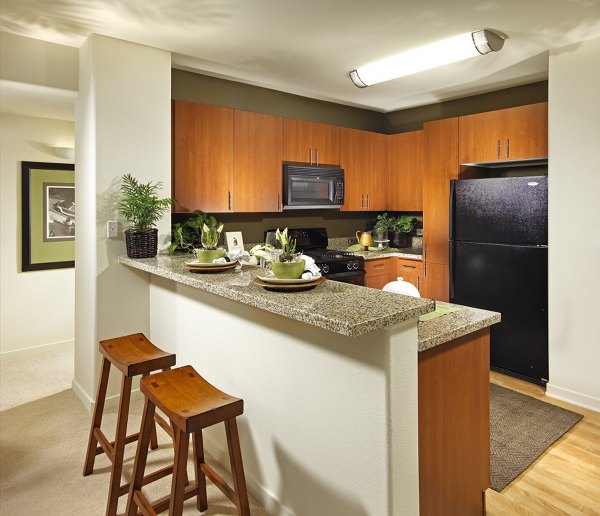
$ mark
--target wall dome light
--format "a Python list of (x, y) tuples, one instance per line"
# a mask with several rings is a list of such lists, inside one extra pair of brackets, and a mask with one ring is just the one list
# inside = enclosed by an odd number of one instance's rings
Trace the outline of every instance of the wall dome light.
[(349, 75), (354, 84), (361, 88), (445, 65), (472, 57), (499, 51), (503, 46), (505, 40), (504, 36), (490, 29), (482, 29), (474, 32), (469, 32), (420, 47), (377, 61), (351, 71)]
[(74, 147), (53, 147), (55, 154), (59, 157), (63, 159), (73, 159), (75, 155), (75, 151)]

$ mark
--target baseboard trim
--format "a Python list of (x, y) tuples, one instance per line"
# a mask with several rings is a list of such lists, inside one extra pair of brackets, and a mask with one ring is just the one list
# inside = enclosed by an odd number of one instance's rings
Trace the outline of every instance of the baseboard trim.
[[(92, 398), (74, 379), (72, 382), (72, 389), (76, 396), (83, 404), (87, 411), (91, 413), (94, 409), (95, 405), (95, 398)], [(118, 406), (120, 398), (120, 394), (106, 397), (105, 405), (105, 409), (111, 409)], [(139, 389), (132, 389), (130, 402), (139, 400), (143, 398), (143, 395)]]
[[(252, 495), (264, 508), (267, 514), (274, 516), (294, 516), (295, 512), (282, 504), (281, 500), (269, 489), (264, 486), (245, 471), (245, 478), (248, 490)], [(205, 433), (203, 438), (206, 451), (218, 462), (230, 472), (228, 451)]]
[(563, 401), (565, 401), (577, 406), (600, 413), (600, 399), (589, 396), (567, 389), (556, 386), (550, 383), (546, 384), (546, 395), (553, 398)]
[(48, 347), (52, 346), (56, 346), (69, 345), (74, 346), (74, 339), (67, 340), (49, 343), (33, 346), (11, 350), (1, 352), (0, 355), (1, 356), (14, 353)]

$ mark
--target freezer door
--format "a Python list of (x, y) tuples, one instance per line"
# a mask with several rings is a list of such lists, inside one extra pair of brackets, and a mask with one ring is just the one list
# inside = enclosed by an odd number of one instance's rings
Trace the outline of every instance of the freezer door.
[(452, 181), (451, 216), (451, 239), (455, 240), (491, 243), (547, 245), (547, 231), (548, 210), (547, 206), (548, 186), (547, 177), (541, 176), (521, 177), (458, 180)]
[(454, 242), (451, 247), (451, 302), (501, 312), (502, 322), (491, 327), (491, 365), (522, 375), (538, 383), (544, 383), (548, 378), (548, 320), (547, 316), (548, 296), (547, 280), (548, 264), (548, 247), (526, 246), (515, 246)]

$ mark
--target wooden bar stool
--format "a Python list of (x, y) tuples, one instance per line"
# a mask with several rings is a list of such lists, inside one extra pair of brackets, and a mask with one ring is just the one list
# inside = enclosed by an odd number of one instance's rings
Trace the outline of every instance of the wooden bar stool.
[[(128, 492), (129, 484), (120, 486), (124, 450), (125, 445), (138, 439), (139, 433), (126, 436), (132, 381), (132, 377), (139, 375), (147, 376), (153, 371), (170, 369), (176, 362), (175, 354), (165, 352), (156, 347), (141, 333), (129, 335), (101, 341), (99, 348), (104, 357), (90, 432), (83, 474), (87, 476), (93, 472), (95, 457), (105, 452), (112, 464), (106, 515), (112, 516), (116, 514), (119, 497)], [(115, 440), (110, 443), (100, 428), (102, 419), (111, 364), (115, 366), (122, 374), (122, 382)], [(174, 434), (171, 427), (160, 415), (155, 414), (155, 420), (172, 438)], [(158, 445), (154, 421), (151, 427), (151, 439), (152, 449), (156, 449)]]
[[(206, 475), (235, 505), (239, 515), (246, 516), (250, 513), (237, 426), (235, 418), (243, 413), (243, 400), (228, 395), (217, 389), (205, 380), (190, 365), (141, 378), (140, 388), (146, 399), (125, 515), (134, 516), (138, 509), (145, 515), (153, 515), (169, 509), (169, 515), (182, 516), (184, 501), (196, 495), (198, 511), (205, 511), (208, 507), (206, 484)], [(156, 406), (169, 417), (175, 431), (175, 454), (173, 466), (166, 468), (173, 473), (170, 497), (166, 496), (151, 504), (142, 491), (142, 485), (147, 483), (144, 477), (148, 448), (151, 437), (154, 416)], [(233, 489), (204, 461), (202, 429), (221, 422), (225, 424), (233, 482)], [(187, 460), (190, 433), (193, 437), (193, 453), (196, 482), (185, 485)]]

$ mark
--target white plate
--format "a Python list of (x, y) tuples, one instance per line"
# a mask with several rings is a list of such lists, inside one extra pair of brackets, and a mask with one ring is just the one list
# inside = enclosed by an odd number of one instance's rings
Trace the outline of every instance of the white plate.
[(271, 271), (263, 275), (259, 274), (256, 276), (261, 280), (267, 283), (278, 284), (301, 284), (313, 282), (317, 280), (321, 277), (321, 273), (308, 279), (292, 279), (276, 278)]
[(238, 263), (236, 262), (214, 263), (204, 263), (193, 260), (194, 261), (188, 261), (184, 262), (186, 266), (191, 267), (203, 268), (204, 267), (213, 267), (211, 268), (220, 267), (225, 267), (232, 266), (233, 263)]

